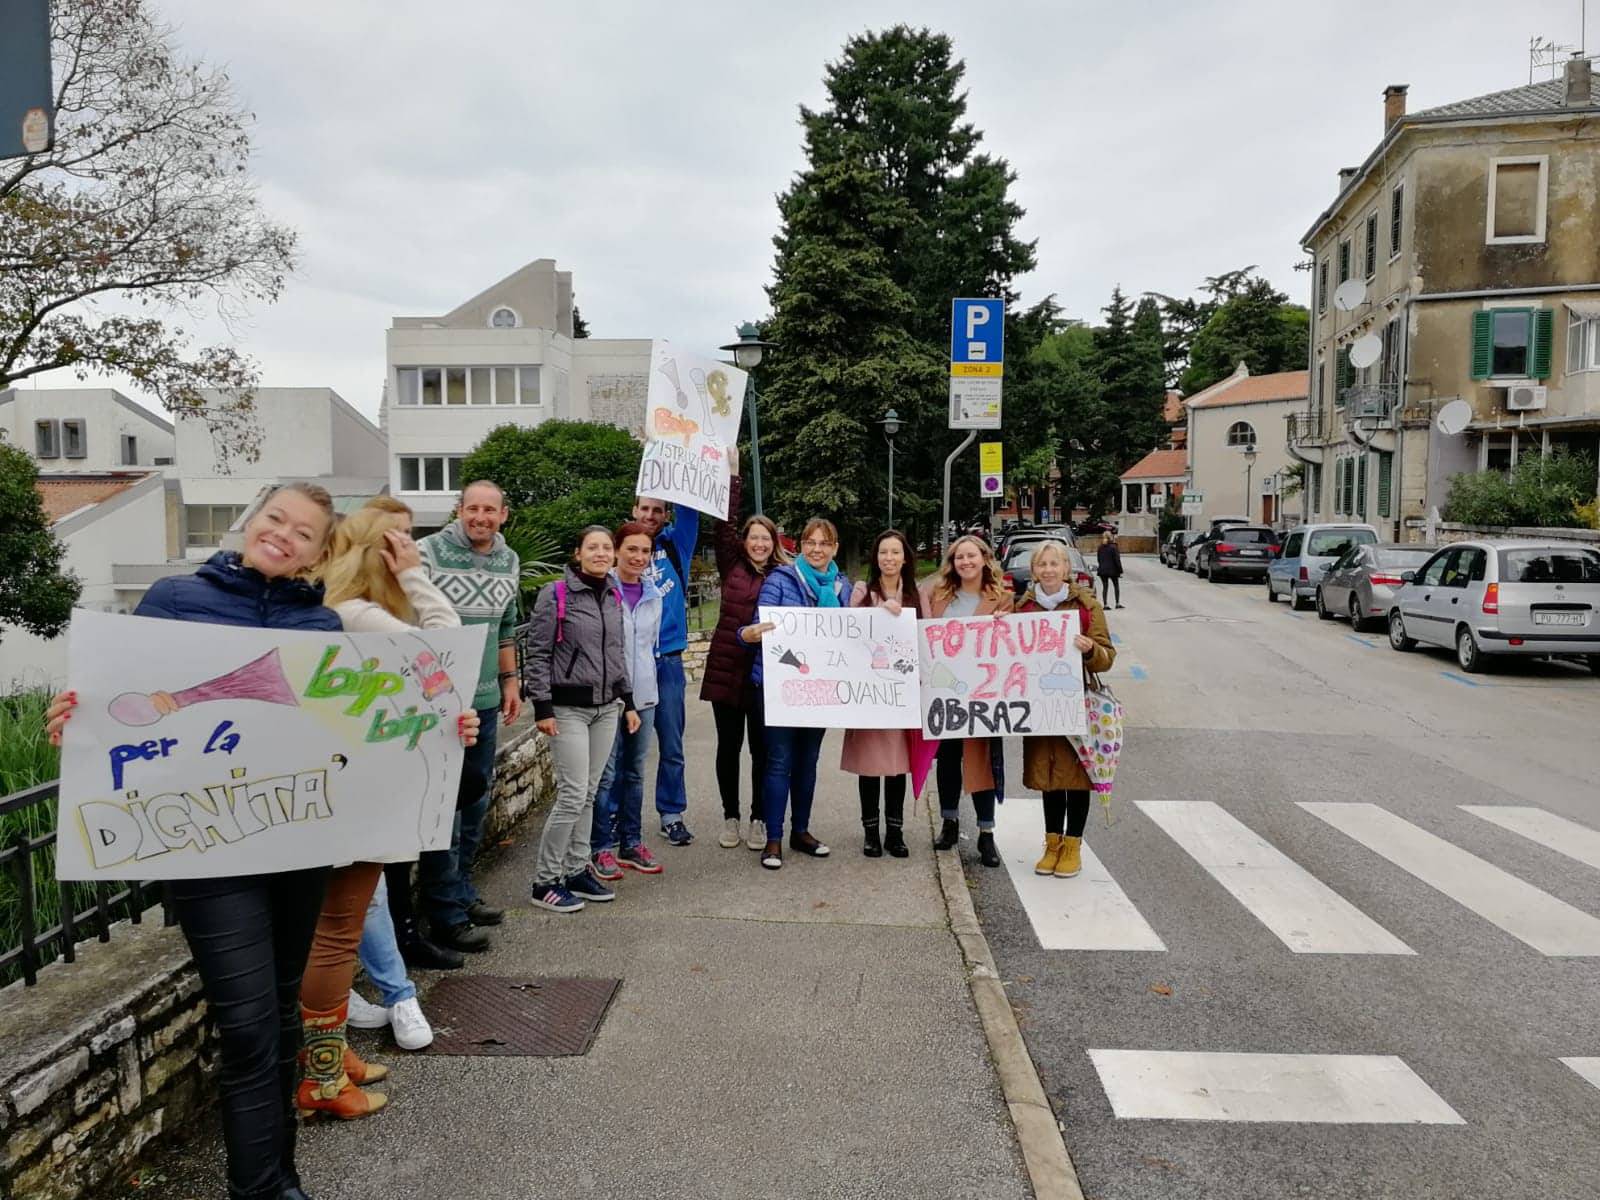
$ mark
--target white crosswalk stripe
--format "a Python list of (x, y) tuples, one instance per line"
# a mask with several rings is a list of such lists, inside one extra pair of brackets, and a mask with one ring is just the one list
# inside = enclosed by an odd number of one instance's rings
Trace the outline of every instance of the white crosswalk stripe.
[(1213, 801), (1175, 802), (1141, 801), (1137, 806), (1291, 950), (1297, 953), (1413, 955), (1414, 951)]
[(1299, 806), (1524, 943), (1550, 957), (1600, 955), (1600, 920), (1427, 831), (1371, 803), (1299, 802)]
[(1594, 1087), (1600, 1090), (1600, 1058), (1594, 1057), (1564, 1057), (1559, 1060)]
[(1125, 1119), (1342, 1124), (1466, 1124), (1457, 1113), (1398, 1057), (1380, 1055), (1274, 1054), (1092, 1049), (1088, 1051), (1116, 1117)]
[(1462, 810), (1596, 869), (1600, 869), (1600, 832), (1541, 809), (1529, 806), (1487, 806), (1461, 805)]

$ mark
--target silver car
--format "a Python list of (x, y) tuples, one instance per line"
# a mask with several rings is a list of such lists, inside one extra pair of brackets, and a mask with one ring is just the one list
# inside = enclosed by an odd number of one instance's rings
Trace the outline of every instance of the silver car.
[(1359, 630), (1373, 621), (1382, 621), (1392, 607), (1395, 591), (1402, 583), (1402, 572), (1420, 569), (1439, 547), (1431, 545), (1382, 543), (1352, 546), (1326, 570), (1316, 589), (1315, 604), (1318, 615), (1325, 621), (1347, 616), (1353, 629)]
[(1591, 669), (1600, 675), (1600, 549), (1578, 542), (1538, 541), (1473, 541), (1453, 544), (1437, 551), (1419, 570), (1404, 572), (1388, 614), (1390, 645), (1397, 650), (1409, 650), (1420, 642), (1453, 648), (1462, 670), (1471, 673), (1483, 670), (1488, 657), (1500, 655), (1585, 656)]

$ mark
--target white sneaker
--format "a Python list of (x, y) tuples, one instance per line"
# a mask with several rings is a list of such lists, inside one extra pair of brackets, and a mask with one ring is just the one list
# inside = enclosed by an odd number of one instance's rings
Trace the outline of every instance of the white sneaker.
[(348, 1026), (365, 1030), (381, 1029), (391, 1024), (391, 1009), (369, 1002), (352, 988), (349, 993), (348, 1006)]
[(749, 849), (758, 852), (764, 849), (766, 842), (766, 828), (763, 820), (752, 820), (749, 829), (748, 837), (746, 844)]
[(735, 848), (739, 846), (742, 840), (739, 818), (725, 818), (723, 834), (719, 837), (719, 845), (723, 848)]
[(396, 1003), (391, 1010), (392, 1016), (393, 1035), (398, 1046), (403, 1049), (413, 1051), (424, 1049), (434, 1041), (434, 1033), (415, 996)]

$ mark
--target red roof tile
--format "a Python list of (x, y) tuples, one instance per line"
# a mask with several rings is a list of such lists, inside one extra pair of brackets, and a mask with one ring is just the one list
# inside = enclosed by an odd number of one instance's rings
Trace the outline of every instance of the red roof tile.
[(1150, 478), (1183, 478), (1187, 471), (1187, 452), (1180, 449), (1152, 451), (1127, 471), (1120, 476), (1123, 481)]
[(1227, 406), (1307, 398), (1309, 394), (1309, 371), (1293, 371), (1254, 376), (1248, 375), (1231, 375), (1185, 401), (1189, 409)]
[(129, 475), (87, 475), (81, 478), (41, 478), (36, 481), (36, 489), (41, 498), (46, 517), (52, 524), (84, 507), (100, 503), (125, 490), (147, 477), (143, 472)]

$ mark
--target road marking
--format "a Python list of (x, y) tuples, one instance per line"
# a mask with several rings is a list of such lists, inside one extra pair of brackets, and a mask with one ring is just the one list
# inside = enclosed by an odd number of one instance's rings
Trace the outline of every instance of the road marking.
[(1348, 954), (1415, 954), (1413, 950), (1214, 802), (1138, 801), (1137, 806), (1291, 950), (1297, 953)]
[(1119, 646), (1122, 644), (1123, 640), (1118, 634), (1113, 633), (1111, 636), (1112, 645)]
[(1600, 869), (1600, 832), (1546, 811), (1530, 806), (1485, 806), (1461, 805), (1462, 810), (1596, 869)]
[(1484, 686), (1477, 682), (1452, 672), (1446, 671), (1440, 671), (1441, 676), (1445, 678), (1469, 687), (1477, 687)]
[(1042, 949), (1133, 951), (1166, 951), (1165, 945), (1085, 841), (1082, 846), (1083, 869), (1079, 875), (1070, 879), (1035, 875), (1032, 869), (1044, 846), (1037, 805), (1018, 799), (997, 808), (996, 844)]
[(1416, 1124), (1465, 1125), (1465, 1121), (1398, 1057), (1383, 1055), (1271, 1054), (1089, 1049), (1089, 1053), (1116, 1117), (1124, 1119), (1352, 1124)]
[(1559, 1060), (1593, 1086), (1600, 1090), (1600, 1058), (1590, 1057), (1566, 1057)]
[(1377, 648), (1378, 643), (1353, 633), (1348, 633), (1344, 635), (1349, 639), (1368, 648)]
[(1546, 956), (1600, 956), (1600, 920), (1540, 890), (1484, 860), (1370, 803), (1299, 802), (1299, 806)]
[(1144, 681), (1148, 679), (1148, 672), (1144, 667), (1137, 665), (1131, 665), (1129, 671), (1132, 679), (1136, 681)]

